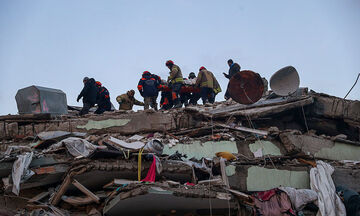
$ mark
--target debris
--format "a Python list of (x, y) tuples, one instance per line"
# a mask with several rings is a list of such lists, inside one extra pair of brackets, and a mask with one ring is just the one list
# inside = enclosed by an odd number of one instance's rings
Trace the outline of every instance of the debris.
[(161, 155), (163, 151), (164, 146), (159, 140), (153, 139), (155, 140), (151, 140), (144, 146), (144, 150), (148, 152), (158, 154), (156, 155)]
[(233, 127), (222, 124), (217, 124), (218, 126), (229, 129), (234, 130), (245, 132), (253, 133), (256, 134), (264, 136), (267, 136), (268, 134), (268, 132), (267, 131), (263, 131), (255, 129), (248, 128), (240, 126)]
[(12, 192), (17, 195), (19, 195), (20, 189), (20, 183), (25, 181), (31, 177), (33, 174), (34, 176), (34, 172), (28, 169), (33, 157), (33, 152), (29, 152), (31, 153), (26, 153), (22, 155), (19, 155), (17, 160), (14, 162), (12, 171), (12, 175), (13, 187)]
[(316, 161), (316, 168), (312, 168), (310, 171), (311, 189), (317, 193), (318, 197), (318, 201), (319, 211), (322, 216), (337, 216), (346, 215), (346, 211), (345, 207), (343, 203), (337, 194), (336, 189), (331, 176), (335, 169), (330, 165), (322, 161)]
[[(262, 200), (251, 196), (251, 193), (279, 188), (278, 200), (286, 200), (285, 207), (291, 202), (295, 210), (300, 210), (306, 215), (316, 216), (317, 207), (309, 208), (313, 203), (322, 202), (320, 198), (313, 202), (315, 195), (323, 192), (309, 190), (314, 184), (310, 180), (314, 169), (322, 169), (315, 161), (324, 160), (333, 167), (334, 171), (331, 177), (334, 185), (342, 185), (359, 193), (360, 165), (359, 161), (360, 145), (360, 103), (313, 92), (301, 88), (289, 96), (280, 97), (272, 93), (249, 105), (238, 104), (233, 101), (217, 102), (209, 106), (190, 106), (183, 109), (170, 109), (165, 112), (145, 111), (116, 112), (99, 115), (88, 114), (82, 117), (76, 116), (73, 111), (55, 118), (30, 114), (10, 116), (0, 116), (0, 175), (2, 179), (4, 194), (0, 196), (0, 209), (7, 208), (24, 214), (40, 208), (44, 214), (67, 215), (100, 215), (100, 212), (107, 215), (168, 215), (172, 213), (180, 215), (226, 215), (230, 214), (251, 215), (264, 211), (268, 205)], [(15, 184), (20, 179), (18, 186), (21, 190), (20, 196), (8, 196)], [(20, 162), (19, 158), (32, 153), (30, 165)], [(11, 172), (16, 164), (29, 167), (21, 172)], [(316, 187), (321, 189), (327, 182), (321, 178)], [(319, 195), (328, 199), (331, 195)], [(271, 212), (278, 212), (272, 206)], [(269, 199), (276, 197), (273, 193)], [(25, 175), (30, 171), (33, 175)]]
[(70, 137), (61, 141), (60, 143), (65, 144), (66, 147), (70, 154), (74, 156), (75, 157), (79, 157), (79, 156), (83, 157), (87, 157), (98, 148), (101, 148), (94, 145), (83, 139), (74, 137)]
[(93, 200), (94, 202), (99, 203), (100, 198), (93, 193), (89, 190), (76, 180), (73, 180), (72, 184), (85, 194)]
[(117, 146), (115, 147), (119, 149), (123, 148), (135, 150), (138, 150), (144, 147), (145, 145), (145, 143), (137, 141), (136, 142), (128, 143), (124, 141), (117, 139), (113, 137), (110, 137), (109, 142), (110, 143), (114, 145), (112, 146)]

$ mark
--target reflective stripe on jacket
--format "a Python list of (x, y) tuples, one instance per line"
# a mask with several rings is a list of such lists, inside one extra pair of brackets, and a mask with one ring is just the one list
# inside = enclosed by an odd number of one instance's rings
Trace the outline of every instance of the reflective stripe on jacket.
[(182, 83), (184, 82), (182, 74), (180, 67), (174, 64), (171, 69), (170, 74), (169, 78), (168, 76), (168, 81), (171, 81), (172, 84), (177, 83)]

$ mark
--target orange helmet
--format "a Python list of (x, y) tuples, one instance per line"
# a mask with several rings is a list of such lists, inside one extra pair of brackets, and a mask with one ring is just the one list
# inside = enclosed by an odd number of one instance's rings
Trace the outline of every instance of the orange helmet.
[(165, 63), (166, 66), (170, 66), (174, 64), (175, 63), (171, 60), (166, 61), (166, 65)]
[(99, 81), (94, 82), (97, 84), (95, 85), (99, 87), (102, 86), (102, 83)]

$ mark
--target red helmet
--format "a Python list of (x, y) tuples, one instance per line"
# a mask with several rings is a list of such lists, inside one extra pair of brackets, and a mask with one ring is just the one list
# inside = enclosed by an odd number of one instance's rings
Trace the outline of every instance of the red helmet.
[(199, 69), (199, 71), (204, 70), (202, 69), (207, 69), (203, 66), (202, 65)]
[(169, 61), (166, 61), (166, 66), (170, 66), (174, 64), (175, 63), (171, 60), (167, 60)]
[(101, 85), (102, 87), (102, 83), (100, 81), (96, 81), (96, 85), (100, 87)]
[(150, 74), (150, 72), (149, 71), (145, 71), (144, 70), (143, 75), (146, 74)]

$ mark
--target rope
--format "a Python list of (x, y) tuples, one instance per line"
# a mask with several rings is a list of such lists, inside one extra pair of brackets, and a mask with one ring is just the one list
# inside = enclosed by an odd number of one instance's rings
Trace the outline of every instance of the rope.
[[(264, 168), (266, 164), (266, 158), (264, 157), (267, 157), (270, 161), (274, 168), (277, 169), (277, 168), (270, 157), (268, 156), (270, 155), (263, 155), (264, 164)], [(249, 115), (247, 114), (245, 114), (246, 119), (248, 120), (249, 124), (252, 129), (257, 129), (254, 126), (252, 121)], [(259, 137), (254, 134), (253, 134), (256, 139), (260, 142), (262, 149), (264, 149), (264, 145), (262, 141)]]
[(144, 148), (142, 148), (139, 150), (138, 161), (138, 181), (141, 181), (141, 158)]
[(303, 106), (301, 106), (302, 110), (302, 112), (305, 124), (307, 132), (309, 132), (308, 126), (305, 114)]
[(346, 95), (345, 94), (344, 100), (352, 90), (357, 83), (358, 80), (360, 76), (360, 73), (359, 73), (354, 84)]

